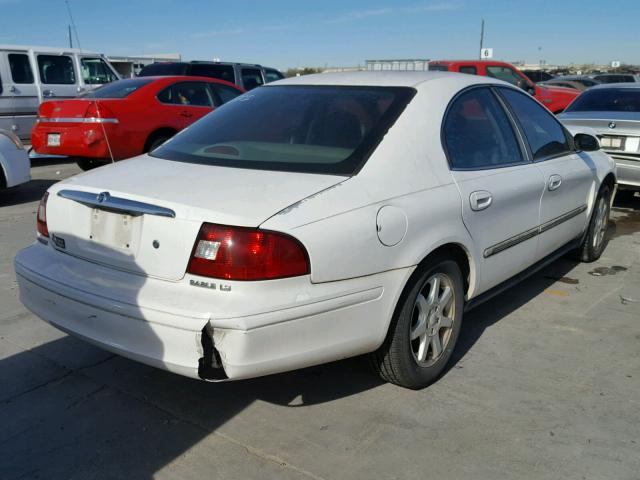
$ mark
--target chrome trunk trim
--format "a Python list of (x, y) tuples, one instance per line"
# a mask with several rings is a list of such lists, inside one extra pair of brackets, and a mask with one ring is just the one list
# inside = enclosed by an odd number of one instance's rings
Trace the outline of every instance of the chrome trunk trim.
[(175, 213), (173, 210), (155, 205), (111, 196), (108, 192), (94, 193), (82, 191), (70, 190), (61, 190), (56, 194), (60, 197), (75, 201), (84, 205), (99, 209), (122, 213), (126, 213), (134, 216), (144, 214), (175, 218)]

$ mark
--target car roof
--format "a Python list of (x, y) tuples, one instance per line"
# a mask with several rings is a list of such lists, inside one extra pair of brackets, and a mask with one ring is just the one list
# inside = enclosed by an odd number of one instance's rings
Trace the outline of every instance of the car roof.
[[(230, 86), (238, 90), (242, 90), (237, 84), (233, 83), (220, 79), (208, 77), (197, 76), (175, 75), (168, 75), (164, 76), (159, 75), (155, 76), (134, 77), (133, 79), (148, 80), (152, 83), (160, 81), (164, 81), (166, 83), (170, 83), (176, 81), (202, 81), (210, 83), (216, 83), (225, 85)], [(121, 79), (124, 80), (133, 80), (131, 79)]]
[(640, 89), (640, 82), (624, 82), (620, 83), (614, 83), (602, 84), (591, 87), (590, 91), (591, 90), (614, 89)]
[(0, 51), (9, 50), (15, 50), (19, 51), (28, 50), (33, 50), (39, 53), (51, 53), (56, 54), (65, 53), (69, 54), (70, 53), (86, 55), (101, 55), (100, 53), (76, 48), (62, 47), (37, 46), (35, 45), (20, 45), (4, 44), (0, 44)]
[(510, 85), (507, 83), (490, 77), (470, 75), (454, 72), (432, 71), (359, 71), (353, 72), (321, 73), (288, 78), (267, 84), (263, 87), (283, 85), (313, 85), (336, 86), (382, 86), (413, 87), (430, 82), (443, 79), (455, 80), (462, 87), (478, 84), (491, 84)]

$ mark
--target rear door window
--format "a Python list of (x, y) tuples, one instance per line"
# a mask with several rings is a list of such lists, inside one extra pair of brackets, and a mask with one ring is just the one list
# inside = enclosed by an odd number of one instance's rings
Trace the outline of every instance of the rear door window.
[(37, 60), (40, 78), (43, 84), (64, 85), (68, 84), (71, 85), (76, 83), (76, 77), (72, 58), (64, 55), (38, 55)]
[(212, 107), (214, 104), (211, 93), (204, 82), (181, 82), (172, 85), (166, 88), (158, 94), (157, 98), (162, 103), (189, 106)]
[(458, 170), (471, 170), (503, 167), (520, 163), (525, 161), (513, 127), (502, 106), (492, 91), (488, 88), (474, 88), (459, 95), (452, 103), (447, 112), (443, 127), (446, 150), (451, 168)]
[(214, 95), (216, 106), (221, 105), (230, 101), (243, 93), (238, 90), (225, 85), (215, 84), (211, 83), (209, 87), (212, 91)]
[(514, 113), (527, 139), (534, 161), (537, 161), (569, 153), (571, 149), (564, 130), (558, 120), (547, 110), (526, 94), (507, 88), (500, 88), (499, 90)]
[(281, 72), (277, 70), (268, 68), (265, 68), (264, 73), (265, 71), (265, 78), (267, 83), (279, 80), (284, 78), (284, 77)]
[(262, 76), (260, 69), (248, 68), (242, 68), (241, 72), (242, 76), (243, 85), (246, 90), (250, 90), (259, 86), (263, 85), (263, 81)]
[(515, 86), (522, 87), (525, 82), (523, 78), (521, 77), (511, 69), (507, 67), (499, 66), (487, 66), (486, 68), (487, 76), (508, 82)]
[(30, 64), (28, 55), (24, 54), (17, 54), (13, 53), (8, 55), (10, 69), (13, 82), (17, 84), (34, 84), (34, 79), (33, 72)]
[(477, 75), (477, 68), (474, 66), (460, 66), (459, 70), (461, 74), (462, 73), (476, 75)]
[(231, 83), (235, 83), (234, 69), (232, 65), (203, 64), (199, 64), (191, 64), (190, 69), (190, 75), (195, 76), (200, 76), (219, 79), (227, 81)]
[(110, 83), (118, 79), (103, 59), (99, 58), (81, 58), (81, 70), (84, 83), (89, 85)]

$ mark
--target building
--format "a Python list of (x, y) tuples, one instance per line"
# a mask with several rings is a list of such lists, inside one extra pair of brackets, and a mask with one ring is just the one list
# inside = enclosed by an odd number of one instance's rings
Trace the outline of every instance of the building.
[(365, 60), (365, 69), (369, 71), (397, 70), (400, 71), (425, 71), (429, 69), (428, 66), (429, 59), (389, 59), (385, 60)]
[(170, 54), (143, 55), (133, 56), (107, 56), (108, 60), (122, 78), (131, 78), (137, 75), (144, 66), (154, 63), (161, 62), (177, 62), (181, 61), (181, 54), (175, 53)]

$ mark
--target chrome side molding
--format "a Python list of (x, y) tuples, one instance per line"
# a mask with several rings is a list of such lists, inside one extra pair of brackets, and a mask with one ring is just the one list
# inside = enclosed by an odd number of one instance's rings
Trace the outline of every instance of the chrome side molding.
[(95, 193), (73, 190), (61, 190), (56, 195), (91, 207), (115, 212), (126, 213), (135, 216), (144, 214), (175, 218), (175, 213), (173, 210), (155, 205), (112, 196), (107, 192)]

